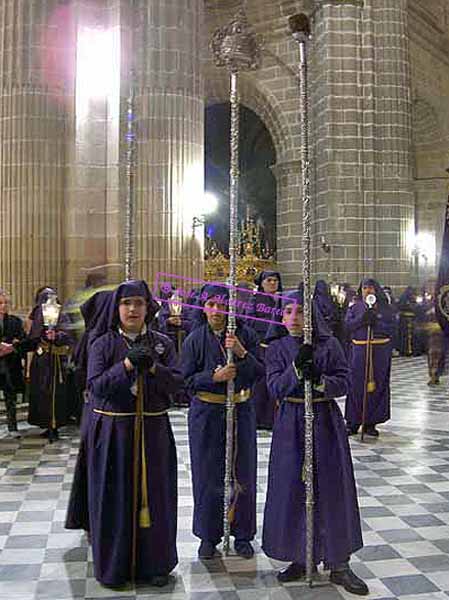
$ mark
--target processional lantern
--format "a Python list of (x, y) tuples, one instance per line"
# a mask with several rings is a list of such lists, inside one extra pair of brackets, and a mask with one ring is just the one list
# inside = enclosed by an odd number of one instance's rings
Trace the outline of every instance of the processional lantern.
[(52, 330), (56, 328), (61, 310), (61, 305), (57, 301), (56, 295), (50, 295), (46, 301), (41, 305), (44, 325), (47, 329)]

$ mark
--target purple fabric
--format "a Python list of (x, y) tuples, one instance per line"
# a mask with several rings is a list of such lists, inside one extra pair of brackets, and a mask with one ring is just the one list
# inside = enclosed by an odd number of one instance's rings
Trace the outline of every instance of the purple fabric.
[(257, 291), (263, 292), (262, 282), (269, 277), (275, 277), (277, 278), (279, 283), (277, 292), (281, 292), (282, 290), (282, 281), (280, 273), (275, 271), (262, 271), (255, 279), (254, 281), (257, 287)]
[[(88, 371), (88, 386), (92, 411), (89, 415), (86, 438), (88, 457), (88, 495), (89, 527), (92, 534), (92, 544), (95, 577), (102, 583), (109, 585), (120, 585), (130, 580), (133, 512), (133, 457), (134, 417), (112, 417), (96, 413), (94, 409), (115, 412), (134, 412), (136, 400), (130, 389), (136, 378), (135, 372), (126, 372), (123, 362), (128, 350), (127, 342), (116, 332), (110, 331), (94, 342), (89, 354)], [(147, 529), (138, 529), (137, 568), (137, 579), (144, 581), (156, 575), (167, 575), (177, 564), (176, 540), (177, 518), (177, 467), (175, 443), (168, 415), (145, 417), (144, 426), (151, 527)], [(155, 375), (144, 374), (144, 411), (158, 412), (169, 407), (171, 394), (182, 387), (182, 378), (176, 366), (176, 357), (172, 343), (166, 337), (149, 329), (145, 335), (156, 365)]]
[[(314, 403), (314, 491), (315, 495), (314, 518), (314, 564), (324, 561), (332, 565), (337, 565), (348, 560), (351, 555), (363, 546), (357, 497), (351, 456), (344, 421), (335, 400)], [(304, 405), (283, 401), (274, 424), (269, 469), (267, 496), (264, 515), (262, 546), (265, 553), (271, 558), (305, 564), (305, 487), (301, 477), (304, 459)], [(267, 351), (267, 378), (269, 391), (279, 398), (291, 397), (304, 398), (303, 384), (298, 381), (292, 364), (296, 356), (300, 343), (297, 338), (286, 336), (272, 342)], [(348, 372), (346, 360), (338, 341), (331, 336), (314, 343), (314, 363), (321, 373), (325, 386), (325, 396), (331, 398), (346, 394)], [(321, 396), (317, 390), (314, 395)]]
[[(375, 309), (377, 317), (376, 322), (372, 330), (372, 337), (380, 339), (390, 338), (391, 342), (383, 344), (373, 344), (372, 349), (374, 378), (376, 385), (375, 391), (368, 393), (366, 424), (371, 425), (385, 422), (390, 419), (390, 382), (391, 360), (393, 345), (392, 339), (395, 327), (394, 312), (390, 305), (384, 304)], [(367, 345), (358, 345), (351, 342), (350, 357), (350, 385), (346, 401), (345, 416), (347, 423), (354, 426), (362, 424), (363, 401), (365, 386), (365, 369)], [(363, 316), (368, 309), (364, 301), (358, 300), (347, 312), (345, 323), (348, 333), (352, 340), (367, 341), (368, 329), (363, 323)]]
[[(66, 376), (67, 356), (52, 356), (47, 352), (40, 354), (34, 352), (30, 367), (30, 387), (28, 422), (33, 425), (46, 429), (52, 427), (53, 403), (52, 392), (54, 361), (58, 360), (61, 366), (61, 380), (58, 376), (55, 380), (55, 408), (56, 428), (68, 423), (69, 411), (68, 407), (69, 397)], [(57, 324), (55, 346), (73, 346), (73, 338), (63, 330), (69, 319), (61, 313)], [(42, 326), (36, 325), (30, 334), (31, 342), (30, 348), (35, 350), (41, 342), (47, 342)]]
[[(194, 534), (204, 540), (218, 542), (223, 534), (223, 512), (225, 441), (225, 406), (202, 402), (195, 394), (200, 391), (222, 394), (226, 394), (226, 384), (213, 382), (213, 373), (218, 366), (226, 365), (226, 353), (224, 349), (224, 335), (219, 340), (206, 323), (194, 330), (187, 338), (183, 346), (181, 361), (183, 375), (193, 397), (189, 411), (189, 441), (191, 457), (194, 504), (193, 529)], [(236, 516), (232, 528), (232, 534), (238, 539), (251, 540), (256, 532), (256, 426), (253, 402), (249, 400), (236, 406), (237, 456), (236, 465), (237, 479), (243, 487), (243, 493), (239, 495), (236, 507)], [(257, 347), (257, 339), (253, 331), (247, 327), (239, 325), (235, 333), (249, 353), (242, 359), (236, 359), (237, 373), (235, 381), (235, 391), (250, 388), (259, 377), (264, 373), (263, 366), (256, 357)]]
[(337, 309), (330, 294), (328, 284), (323, 280), (318, 280), (316, 283), (313, 299), (315, 304), (318, 308), (331, 331), (335, 331), (337, 320)]
[(119, 303), (121, 299), (128, 297), (137, 297), (139, 296), (145, 298), (147, 302), (147, 313), (145, 321), (148, 325), (157, 313), (161, 306), (154, 300), (146, 282), (142, 280), (130, 280), (124, 282), (117, 287), (112, 298), (109, 319), (109, 327), (113, 329), (117, 328), (119, 324)]

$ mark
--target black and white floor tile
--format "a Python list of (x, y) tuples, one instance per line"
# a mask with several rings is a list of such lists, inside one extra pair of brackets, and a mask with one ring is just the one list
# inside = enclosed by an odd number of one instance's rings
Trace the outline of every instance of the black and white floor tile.
[[(180, 559), (172, 585), (168, 589), (128, 588), (116, 593), (99, 585), (93, 577), (90, 549), (83, 533), (64, 530), (65, 513), (77, 451), (77, 431), (66, 427), (59, 442), (49, 445), (39, 437), (39, 430), (22, 425), (24, 437), (17, 441), (5, 437), (5, 425), (0, 427), (0, 583), (0, 598), (15, 600), (126, 598), (178, 600), (286, 600), (295, 598), (307, 600), (342, 600), (356, 597), (330, 585), (321, 573), (319, 586), (310, 589), (303, 583), (279, 585), (274, 572), (281, 565), (268, 559), (259, 549), (260, 534), (256, 541), (257, 554), (253, 560), (246, 561), (233, 556), (202, 565), (196, 558), (198, 541), (191, 533), (192, 502), (186, 416), (183, 411), (173, 411), (172, 418), (177, 443), (179, 464), (179, 495), (178, 548)], [(393, 419), (381, 429), (381, 438), (361, 443), (359, 439), (351, 440), (363, 521), (365, 547), (352, 560), (354, 570), (368, 582), (371, 592), (369, 598), (380, 600), (437, 600), (449, 597), (449, 394), (445, 379), (439, 388), (428, 388), (425, 358), (394, 359), (392, 393)], [(259, 434), (258, 512), (259, 516), (259, 535), (262, 520), (271, 434), (263, 432)]]

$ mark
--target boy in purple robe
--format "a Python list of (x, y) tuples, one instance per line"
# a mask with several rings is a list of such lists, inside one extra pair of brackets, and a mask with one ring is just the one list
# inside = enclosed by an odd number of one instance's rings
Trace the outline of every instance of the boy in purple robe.
[[(250, 543), (256, 532), (256, 426), (254, 406), (250, 396), (252, 384), (264, 374), (263, 366), (256, 357), (257, 347), (257, 338), (253, 330), (238, 322), (235, 335), (226, 335), (227, 317), (222, 311), (227, 311), (228, 291), (224, 286), (210, 284), (203, 287), (202, 297), (204, 305), (203, 324), (194, 329), (184, 342), (181, 358), (182, 371), (192, 397), (188, 419), (194, 504), (193, 532), (201, 541), (198, 554), (201, 559), (212, 559), (216, 554), (216, 547), (223, 535), (223, 509), (225, 462), (225, 407), (227, 382), (233, 378), (235, 386), (235, 404), (233, 508), (234, 518), (231, 523), (231, 533), (235, 538), (234, 548), (237, 554), (245, 558), (252, 558), (254, 551)], [(227, 365), (227, 348), (234, 352), (235, 364)]]
[(313, 345), (303, 343), (303, 292), (297, 291), (288, 294), (289, 298), (283, 300), (283, 325), (279, 329), (279, 339), (272, 340), (266, 353), (267, 379), (269, 391), (281, 399), (281, 406), (274, 426), (270, 458), (267, 496), (264, 515), (262, 547), (268, 557), (292, 563), (277, 575), (280, 582), (294, 581), (305, 576), (306, 523), (305, 486), (301, 476), (304, 462), (304, 378), (311, 379), (313, 387), (314, 433), (314, 565), (325, 563), (331, 570), (330, 581), (350, 592), (361, 595), (368, 595), (368, 587), (349, 568), (349, 557), (363, 546), (357, 497), (351, 456), (343, 418), (334, 398), (344, 395), (347, 389), (347, 363), (339, 342), (330, 334), (318, 310), (314, 306)]
[[(280, 301), (275, 295), (282, 292), (282, 286), (280, 273), (273, 271), (262, 271), (255, 280), (257, 287), (257, 291), (249, 300), (250, 308), (245, 312), (250, 316), (256, 317), (261, 320), (248, 319), (247, 324), (256, 332), (259, 344), (257, 354), (260, 361), (264, 362), (266, 349), (267, 345), (265, 339), (270, 325), (270, 321), (280, 321), (281, 319), (279, 312)], [(255, 404), (257, 428), (261, 430), (272, 430), (276, 409), (276, 399), (271, 396), (267, 390), (265, 374), (255, 383), (253, 390), (254, 406)]]
[[(392, 340), (395, 327), (395, 316), (394, 309), (389, 303), (378, 282), (371, 278), (366, 278), (361, 283), (356, 301), (348, 310), (345, 321), (345, 325), (351, 340), (349, 388), (346, 400), (345, 412), (348, 434), (352, 435), (357, 433), (363, 421), (363, 404), (365, 393), (367, 394), (364, 434), (377, 438), (379, 434), (376, 424), (387, 422), (390, 418), (390, 378), (393, 344)], [(376, 302), (373, 308), (369, 309), (366, 299), (371, 293), (375, 296)], [(371, 344), (367, 344), (368, 326), (371, 327)]]
[(165, 586), (169, 581), (169, 574), (177, 564), (176, 538), (177, 522), (177, 463), (174, 439), (167, 412), (170, 401), (170, 394), (176, 392), (182, 384), (182, 378), (176, 367), (176, 356), (172, 342), (164, 335), (152, 330), (148, 325), (160, 307), (153, 299), (145, 281), (129, 281), (119, 285), (114, 293), (108, 332), (97, 339), (90, 348), (88, 359), (89, 420), (87, 424), (86, 443), (88, 451), (88, 507), (95, 576), (103, 585), (118, 586), (131, 580), (144, 581), (156, 586)]

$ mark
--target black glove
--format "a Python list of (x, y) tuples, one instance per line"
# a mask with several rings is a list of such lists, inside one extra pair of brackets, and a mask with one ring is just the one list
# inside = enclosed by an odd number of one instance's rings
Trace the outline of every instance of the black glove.
[(316, 366), (311, 361), (305, 363), (302, 369), (303, 378), (311, 381), (315, 384), (319, 383), (321, 378), (321, 374)]
[(374, 326), (377, 320), (377, 316), (375, 311), (372, 309), (367, 309), (363, 316), (363, 324), (367, 326)]
[(313, 348), (311, 344), (302, 344), (299, 349), (298, 353), (295, 360), (295, 366), (298, 371), (303, 371), (303, 368), (306, 363), (310, 363), (312, 366), (313, 356)]
[(133, 365), (136, 368), (140, 371), (149, 369), (153, 366), (154, 362), (151, 352), (150, 348), (146, 345), (141, 344), (137, 343), (132, 346), (128, 352), (127, 357)]

